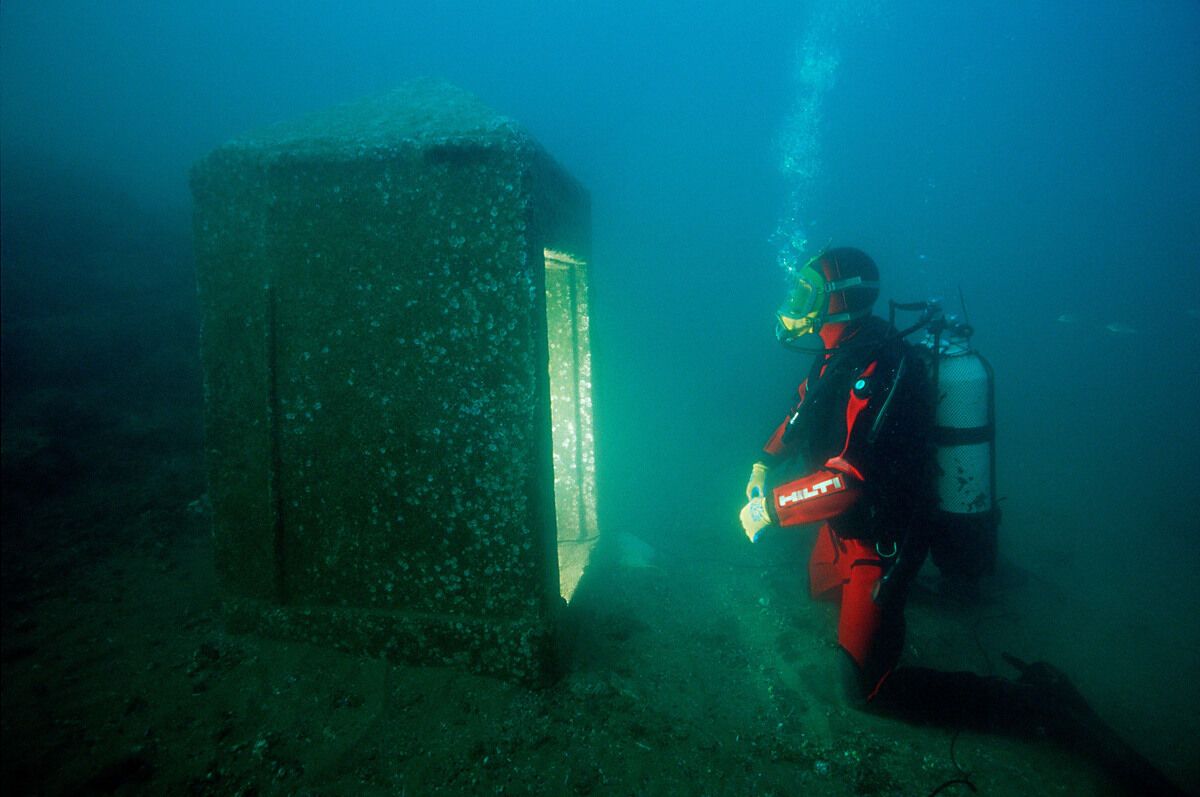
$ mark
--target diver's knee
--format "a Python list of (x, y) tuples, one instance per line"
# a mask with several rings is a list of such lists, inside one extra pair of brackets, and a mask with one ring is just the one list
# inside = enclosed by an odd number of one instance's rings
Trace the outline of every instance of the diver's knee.
[(857, 709), (866, 709), (869, 695), (869, 690), (863, 670), (846, 649), (839, 647), (835, 664), (838, 699), (846, 707)]

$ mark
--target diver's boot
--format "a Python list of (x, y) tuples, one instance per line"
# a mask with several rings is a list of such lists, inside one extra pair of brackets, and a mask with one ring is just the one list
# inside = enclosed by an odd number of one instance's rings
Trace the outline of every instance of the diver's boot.
[(1046, 712), (1056, 715), (1058, 719), (1047, 723), (1047, 734), (1079, 753), (1093, 758), (1127, 793), (1139, 795), (1183, 795), (1182, 791), (1169, 781), (1152, 763), (1126, 742), (1096, 713), (1062, 670), (1046, 662), (1025, 662), (1004, 652), (1002, 657), (1020, 673), (1017, 684), (1032, 689), (1036, 699), (1048, 700)]
[(1028, 664), (1006, 655), (1005, 659), (1022, 671), (1018, 681), (966, 672), (949, 672), (920, 667), (899, 667), (886, 678), (871, 701), (871, 709), (909, 721), (1035, 738), (1048, 738), (1096, 762), (1126, 793), (1140, 795), (1179, 795), (1184, 794), (1139, 753), (1126, 743), (1097, 715), (1061, 671), (1043, 662)]

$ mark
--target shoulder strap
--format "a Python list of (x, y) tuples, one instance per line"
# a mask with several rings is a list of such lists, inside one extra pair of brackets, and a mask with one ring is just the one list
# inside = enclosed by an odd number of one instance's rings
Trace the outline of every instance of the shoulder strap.
[(900, 358), (891, 381), (887, 389), (887, 394), (883, 404), (877, 414), (868, 435), (868, 443), (874, 443), (883, 427), (890, 408), (899, 386), (905, 375), (908, 357), (907, 353), (903, 353)]

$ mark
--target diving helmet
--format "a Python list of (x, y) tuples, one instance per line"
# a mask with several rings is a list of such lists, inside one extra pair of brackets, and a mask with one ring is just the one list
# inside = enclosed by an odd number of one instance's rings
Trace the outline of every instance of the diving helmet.
[(795, 271), (788, 296), (777, 312), (776, 336), (782, 343), (789, 343), (804, 335), (817, 332), (826, 324), (852, 321), (869, 315), (879, 292), (879, 277), (876, 265), (867, 254), (856, 248), (840, 247), (822, 251)]

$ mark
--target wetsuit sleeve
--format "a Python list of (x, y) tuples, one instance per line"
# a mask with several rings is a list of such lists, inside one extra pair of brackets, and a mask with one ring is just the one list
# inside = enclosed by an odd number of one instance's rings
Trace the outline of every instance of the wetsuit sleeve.
[(828, 520), (845, 512), (862, 498), (866, 479), (860, 466), (869, 445), (869, 431), (884, 396), (873, 396), (873, 377), (878, 367), (877, 362), (872, 362), (858, 374), (847, 397), (845, 413), (846, 435), (841, 452), (828, 460), (816, 471), (784, 479), (770, 489), (772, 499), (769, 511), (772, 520), (784, 527)]
[(856, 470), (839, 457), (829, 460), (824, 468), (784, 482), (771, 490), (772, 501), (769, 513), (773, 521), (782, 526), (790, 526), (817, 522), (829, 519), (843, 513), (855, 504), (861, 497), (863, 483)]

